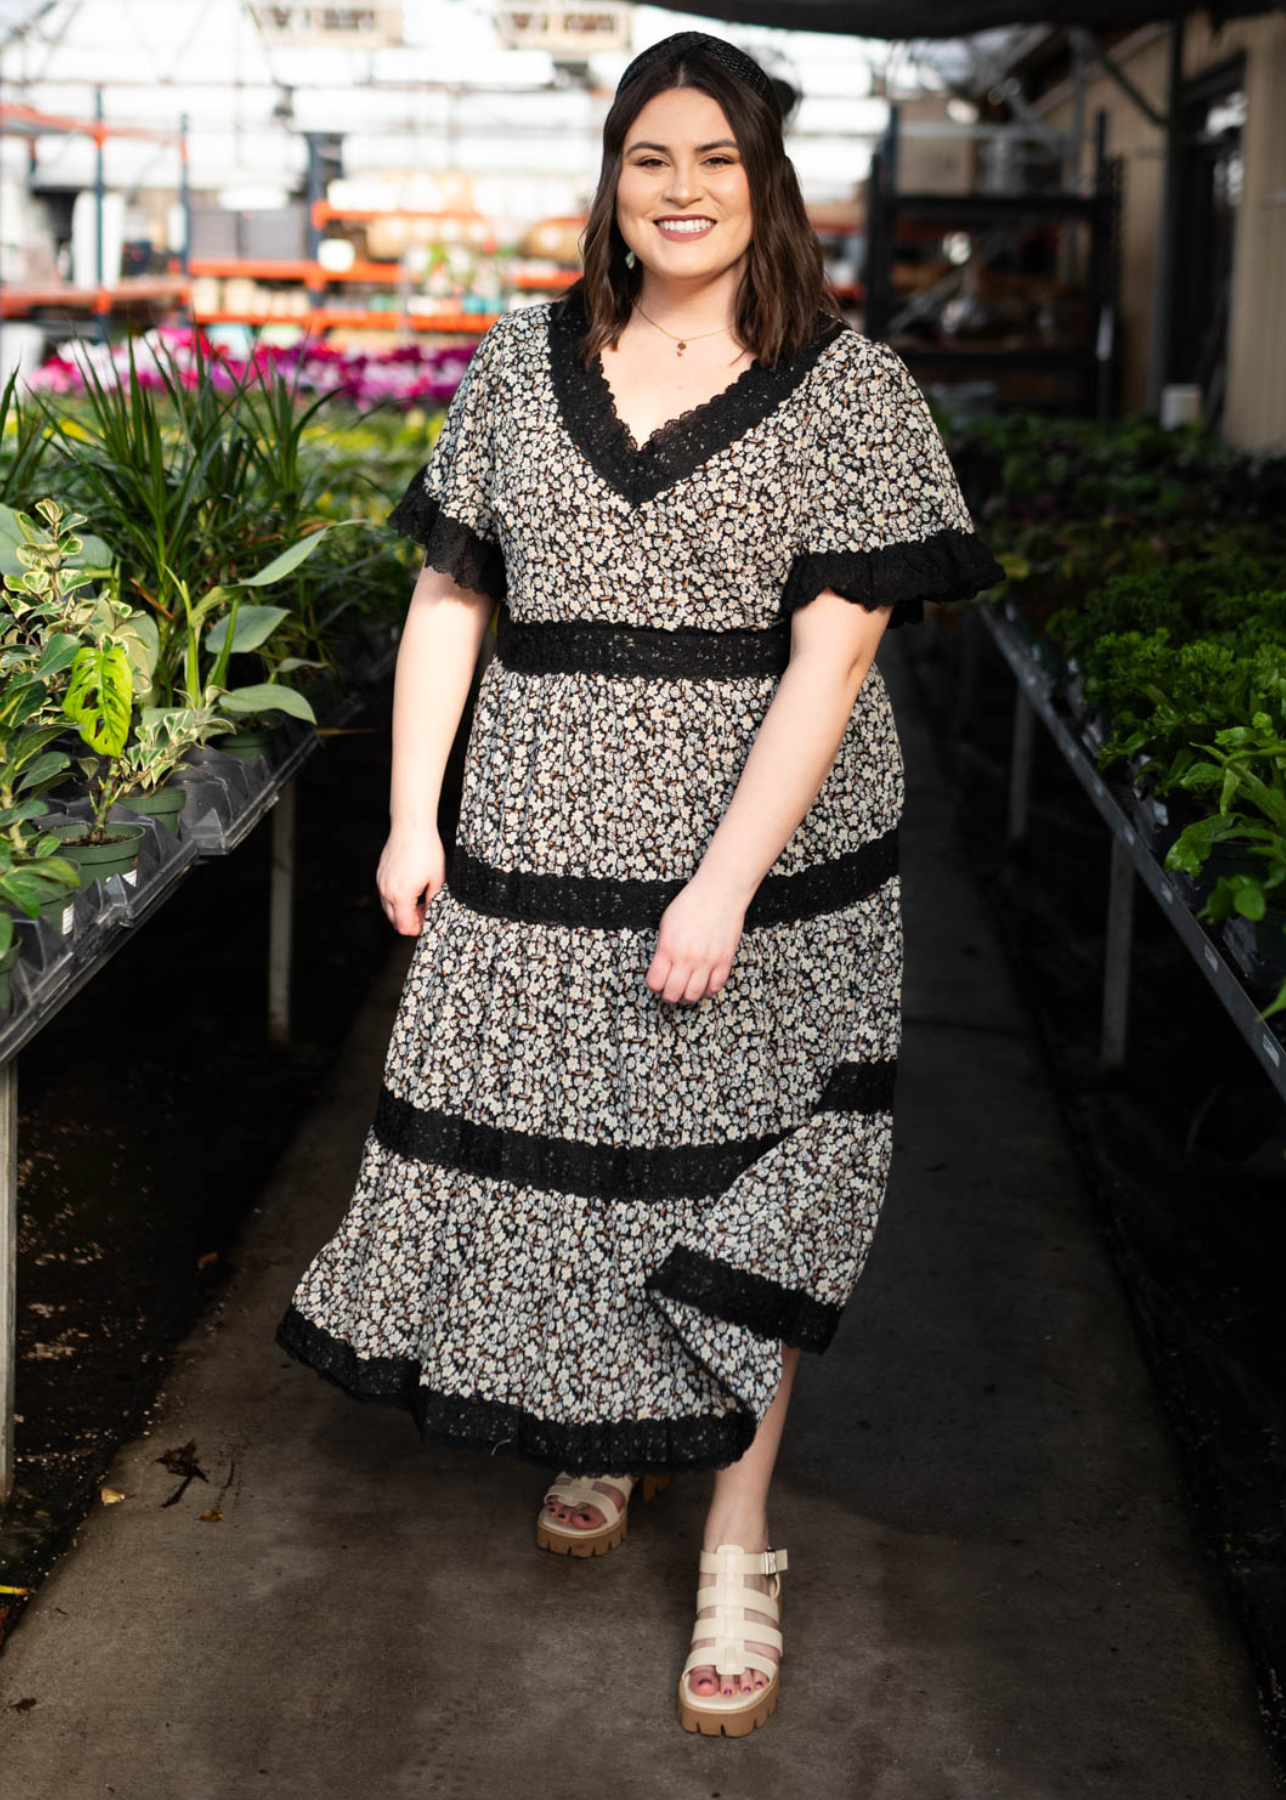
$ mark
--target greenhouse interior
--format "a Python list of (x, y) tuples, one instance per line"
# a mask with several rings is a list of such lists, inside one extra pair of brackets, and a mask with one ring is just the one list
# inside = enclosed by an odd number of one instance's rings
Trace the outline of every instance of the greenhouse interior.
[[(0, 1177), (0, 1771), (14, 1800), (491, 1794), (537, 1765), (629, 1798), (1251, 1800), (1286, 1788), (1286, 1390), (1274, 1248), (1286, 1233), (1286, 6), (924, 0), (519, 7), (472, 0), (338, 6), (215, 0), (0, 0)], [(768, 845), (727, 982), (667, 1008), (642, 971), (718, 850), (701, 806)], [(722, 41), (723, 87), (659, 89), (646, 106), (723, 107), (734, 154), (673, 173), (621, 154), (613, 107), (680, 32)], [(749, 705), (839, 692), (815, 645), (888, 616), (811, 786), (772, 845), (747, 783), (788, 782), (784, 708), (773, 750), (746, 760)], [(701, 1219), (625, 1301), (594, 1300), (584, 1355), (638, 1429), (577, 1436), (583, 1393), (557, 1350), (591, 1239), (627, 1284), (692, 1168)], [(802, 1361), (773, 1479), (773, 1539), (710, 1535), (767, 1439), (755, 1381), (828, 1344)], [(757, 357), (726, 387), (701, 329), (726, 312), (735, 181), (775, 225), (744, 233)], [(389, 905), (397, 805), (437, 730), (441, 868)], [(714, 1699), (691, 1697), (692, 1577), (732, 1546), (765, 1577), (720, 1593)], [(798, 377), (759, 360), (792, 301), (767, 276), (822, 296), (833, 337)], [(711, 206), (715, 230), (615, 261), (639, 193)], [(628, 1364), (626, 1313), (706, 1452), (653, 1455), (646, 1368)], [(786, 907), (861, 859), (895, 788), (900, 848), (866, 888)], [(839, 497), (794, 536), (818, 429), (835, 431), (826, 494), (868, 493), (848, 541)], [(578, 296), (614, 350), (587, 375), (555, 330)], [(766, 606), (737, 612), (711, 585), (719, 554)], [(468, 517), (452, 497), (495, 443), (494, 486)], [(465, 1367), (472, 1310), (519, 1320)], [(334, 1320), (342, 1279), (369, 1307), (355, 1351)], [(884, 965), (863, 966), (882, 896), (894, 906)], [(846, 1088), (798, 1098), (851, 1041)], [(806, 1156), (817, 1188), (791, 1213), (779, 1193)], [(882, 979), (896, 987), (893, 1037), (873, 1049)], [(663, 760), (688, 707), (692, 763)], [(520, 1460), (569, 1471), (542, 1497)], [(762, 163), (778, 121), (791, 181)], [(419, 1057), (419, 1106), (392, 1089)], [(828, 580), (848, 605), (802, 607)]]

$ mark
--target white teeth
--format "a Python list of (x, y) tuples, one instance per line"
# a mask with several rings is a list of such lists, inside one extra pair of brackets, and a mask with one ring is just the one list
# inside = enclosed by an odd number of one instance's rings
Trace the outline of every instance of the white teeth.
[(714, 223), (710, 220), (690, 221), (656, 221), (663, 231), (695, 234), (705, 231)]

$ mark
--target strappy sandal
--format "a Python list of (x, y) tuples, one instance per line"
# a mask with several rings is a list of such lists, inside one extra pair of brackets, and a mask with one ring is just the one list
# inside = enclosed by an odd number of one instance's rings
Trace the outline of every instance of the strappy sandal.
[[(537, 1546), (555, 1553), (584, 1557), (602, 1555), (618, 1547), (627, 1536), (629, 1500), (638, 1478), (629, 1475), (576, 1476), (560, 1474), (545, 1492), (537, 1522)], [(605, 1520), (601, 1527), (584, 1529), (561, 1524), (545, 1510), (550, 1498), (556, 1498), (574, 1510), (589, 1504), (602, 1511)], [(670, 1474), (645, 1474), (640, 1480), (644, 1502), (665, 1490), (671, 1483)], [(624, 1497), (624, 1505), (619, 1507), (610, 1495), (599, 1492), (594, 1486), (595, 1481), (605, 1482), (619, 1489)]]
[[(787, 1568), (786, 1550), (745, 1553), (740, 1546), (723, 1544), (714, 1551), (700, 1552), (700, 1573), (715, 1575), (713, 1585), (698, 1588), (697, 1610), (713, 1608), (713, 1616), (695, 1620), (692, 1636), (693, 1646), (685, 1662), (678, 1687), (678, 1716), (683, 1729), (708, 1735), (742, 1736), (763, 1725), (776, 1708), (781, 1689), (779, 1663), (748, 1646), (753, 1642), (774, 1646), (780, 1659), (783, 1645), (780, 1623), (781, 1572)], [(719, 1676), (757, 1670), (768, 1676), (767, 1685), (757, 1691), (732, 1695), (694, 1696), (688, 1678), (693, 1668), (713, 1666)], [(749, 1574), (772, 1576), (771, 1590), (765, 1593), (747, 1586), (739, 1577)], [(773, 1624), (750, 1620), (750, 1612), (759, 1612)]]

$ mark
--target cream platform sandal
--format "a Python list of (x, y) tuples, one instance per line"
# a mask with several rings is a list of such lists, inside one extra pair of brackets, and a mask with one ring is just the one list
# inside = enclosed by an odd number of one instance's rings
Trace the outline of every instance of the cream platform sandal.
[[(561, 1554), (584, 1557), (602, 1555), (619, 1546), (627, 1535), (629, 1500), (638, 1478), (629, 1475), (576, 1476), (560, 1474), (545, 1492), (537, 1524), (537, 1547)], [(564, 1525), (550, 1516), (544, 1509), (552, 1496), (574, 1510), (588, 1504), (598, 1508), (605, 1515), (602, 1527), (585, 1529)], [(648, 1474), (640, 1478), (644, 1502), (669, 1487), (672, 1477), (668, 1474)], [(597, 1491), (592, 1484), (600, 1480), (620, 1489), (626, 1503), (619, 1509), (611, 1496)]]
[[(787, 1552), (781, 1549), (749, 1554), (736, 1545), (721, 1544), (715, 1552), (700, 1552), (700, 1573), (716, 1576), (710, 1587), (698, 1587), (697, 1610), (713, 1608), (713, 1616), (695, 1620), (692, 1636), (693, 1646), (685, 1662), (678, 1689), (678, 1716), (684, 1730), (710, 1735), (742, 1736), (765, 1723), (776, 1707), (781, 1689), (779, 1663), (749, 1647), (751, 1642), (772, 1645), (781, 1656), (783, 1641), (780, 1626), (780, 1573), (787, 1568)], [(695, 1697), (687, 1680), (692, 1669), (712, 1666), (720, 1676), (757, 1670), (769, 1677), (767, 1685), (755, 1692)], [(764, 1593), (750, 1587), (739, 1578), (747, 1574), (772, 1576), (771, 1591)], [(762, 1623), (747, 1616), (756, 1611), (775, 1623)], [(696, 1647), (699, 1639), (714, 1639)]]

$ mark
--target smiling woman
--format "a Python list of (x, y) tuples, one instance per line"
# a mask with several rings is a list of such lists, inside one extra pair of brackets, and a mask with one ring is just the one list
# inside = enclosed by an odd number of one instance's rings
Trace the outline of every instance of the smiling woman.
[[(350, 1214), (305, 1271), (279, 1332), (282, 1345), (357, 1396), (408, 1407), (422, 1433), (558, 1467), (538, 1517), (538, 1544), (584, 1556), (618, 1547), (636, 1477), (716, 1470), (699, 1573), (703, 1596), (677, 1697), (685, 1728), (739, 1736), (765, 1721), (780, 1694), (777, 1593), (786, 1553), (769, 1545), (768, 1489), (798, 1355), (826, 1350), (869, 1252), (888, 1173), (900, 1024), (901, 924), (897, 847), (903, 792), (899, 738), (874, 654), (882, 632), (1002, 577), (978, 539), (928, 409), (900, 359), (825, 308), (820, 259), (762, 72), (716, 40), (684, 32), (628, 69), (606, 123), (603, 172), (587, 230), (584, 276), (563, 299), (507, 314), (481, 339), (434, 450), (391, 516), (427, 553), (398, 656), (392, 828), (377, 880), (389, 919), (417, 936)], [(449, 868), (426, 817), (487, 615), (502, 605), (468, 740), (458, 832)], [(699, 233), (664, 229), (669, 219), (712, 221)]]

